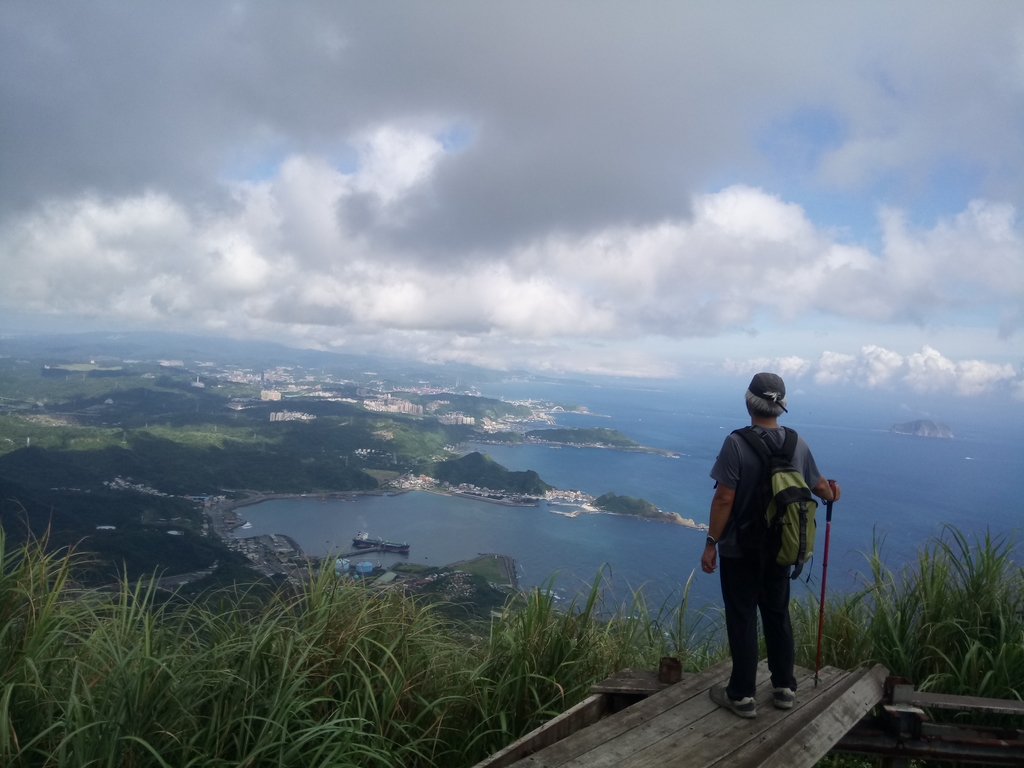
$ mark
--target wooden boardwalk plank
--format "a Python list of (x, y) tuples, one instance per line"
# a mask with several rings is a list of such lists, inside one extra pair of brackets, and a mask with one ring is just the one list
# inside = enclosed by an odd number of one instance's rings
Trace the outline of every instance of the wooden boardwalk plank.
[[(663, 683), (658, 680), (658, 671), (652, 670), (624, 669), (607, 679), (594, 684), (591, 688), (591, 693), (632, 694), (642, 694), (651, 695), (671, 686), (667, 683)], [(687, 679), (693, 675), (684, 673), (680, 681)]]
[(908, 704), (919, 707), (976, 711), (989, 713), (1019, 715), (1024, 713), (1024, 701), (1018, 700), (986, 698), (981, 697), (950, 695), (935, 693), (916, 691), (910, 685), (897, 685), (893, 693), (893, 704)]
[(597, 726), (580, 731), (549, 747), (514, 764), (515, 768), (554, 768), (659, 715), (681, 702), (698, 695), (706, 696), (706, 690), (711, 684), (719, 681), (729, 674), (732, 660), (727, 659), (661, 692), (603, 720)]
[[(790, 710), (775, 710), (766, 662), (760, 663), (758, 671), (758, 718), (743, 719), (709, 701), (708, 690), (712, 684), (726, 680), (732, 664), (727, 660), (511, 764), (515, 768), (739, 768), (810, 768), (882, 698), (882, 685), (888, 672), (881, 666), (849, 672), (828, 667), (822, 670), (818, 687), (813, 687), (811, 671), (798, 667), (796, 671), (799, 686), (796, 705)], [(509, 766), (510, 754), (500, 765)]]
[(814, 687), (811, 680), (807, 691), (799, 693), (794, 708), (788, 711), (766, 710), (765, 715), (766, 727), (754, 738), (736, 744), (732, 751), (720, 756), (711, 764), (711, 768), (731, 768), (735, 766), (757, 766), (775, 751), (779, 745), (789, 740), (840, 696), (864, 674), (865, 670), (851, 672), (833, 669), (826, 673), (823, 669), (819, 686)]
[(858, 677), (853, 684), (831, 701), (827, 708), (811, 720), (792, 738), (774, 747), (765, 760), (750, 765), (758, 764), (762, 768), (810, 768), (820, 759), (873, 707), (882, 699), (884, 682), (889, 673), (883, 665), (877, 665)]
[(716, 707), (713, 713), (700, 722), (681, 727), (673, 736), (659, 743), (644, 748), (621, 762), (622, 767), (637, 768), (652, 768), (656, 766), (685, 766), (689, 768), (703, 768), (719, 764), (734, 766), (740, 764), (722, 757), (731, 755), (746, 745), (763, 739), (764, 735), (786, 718), (794, 717), (842, 680), (847, 673), (834, 669), (824, 669), (818, 688), (810, 687), (813, 674), (809, 670), (797, 668), (796, 673), (799, 687), (797, 703), (791, 711), (775, 710), (770, 683), (757, 692), (758, 717), (750, 720), (741, 719), (723, 708)]
[(594, 724), (606, 714), (608, 702), (606, 695), (596, 694), (590, 696), (564, 712), (477, 764), (474, 768), (504, 768), (511, 765), (526, 755), (536, 752), (559, 741), (572, 734)]
[[(637, 753), (652, 745), (674, 736), (683, 728), (688, 726), (696, 730), (694, 738), (707, 736), (739, 719), (734, 714), (721, 711), (728, 716), (719, 720), (714, 716), (721, 710), (708, 696), (709, 683), (693, 696), (649, 720), (625, 732), (602, 745), (563, 764), (561, 768), (607, 768), (623, 765)], [(762, 685), (770, 678), (767, 666), (763, 661), (758, 667), (757, 684)], [(727, 674), (711, 682), (713, 683), (727, 679)]]

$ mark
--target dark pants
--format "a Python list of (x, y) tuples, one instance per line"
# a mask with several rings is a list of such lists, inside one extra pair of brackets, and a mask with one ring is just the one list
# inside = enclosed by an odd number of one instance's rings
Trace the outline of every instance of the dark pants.
[(790, 567), (777, 565), (772, 558), (752, 556), (734, 558), (720, 557), (720, 573), (728, 637), (733, 664), (732, 674), (727, 690), (729, 697), (735, 700), (754, 695), (758, 660), (758, 643), (757, 612), (759, 608), (764, 632), (773, 688), (787, 687), (796, 690), (794, 672), (795, 654), (793, 634), (789, 611), (790, 585)]

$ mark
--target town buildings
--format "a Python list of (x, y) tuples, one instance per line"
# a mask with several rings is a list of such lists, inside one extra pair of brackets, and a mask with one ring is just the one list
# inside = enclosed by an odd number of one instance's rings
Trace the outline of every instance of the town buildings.
[(317, 416), (306, 413), (285, 410), (280, 412), (272, 412), (270, 415), (270, 421), (273, 422), (294, 421), (301, 420), (306, 421), (315, 419)]
[(422, 415), (424, 410), (422, 406), (414, 404), (408, 401), (393, 397), (386, 393), (382, 398), (364, 400), (363, 404), (366, 409), (371, 411), (393, 413), (402, 413), (414, 415)]
[(475, 418), (467, 416), (459, 412), (455, 412), (453, 413), (445, 414), (438, 417), (438, 421), (442, 424), (449, 425), (475, 425)]

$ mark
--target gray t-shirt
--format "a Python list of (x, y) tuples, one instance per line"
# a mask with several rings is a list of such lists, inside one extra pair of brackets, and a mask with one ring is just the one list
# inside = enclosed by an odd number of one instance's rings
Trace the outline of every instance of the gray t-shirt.
[[(710, 475), (717, 483), (735, 490), (736, 494), (729, 521), (719, 540), (719, 556), (724, 557), (739, 557), (743, 555), (737, 540), (738, 525), (751, 514), (759, 514), (764, 511), (759, 509), (758, 490), (763, 471), (763, 463), (760, 457), (741, 435), (729, 434), (726, 439), (711, 471)], [(814, 488), (822, 476), (804, 439), (799, 434), (792, 461), (793, 466), (800, 471), (809, 487)], [(785, 437), (784, 429), (780, 427), (775, 429), (755, 427), (771, 448), (778, 449), (782, 447)]]

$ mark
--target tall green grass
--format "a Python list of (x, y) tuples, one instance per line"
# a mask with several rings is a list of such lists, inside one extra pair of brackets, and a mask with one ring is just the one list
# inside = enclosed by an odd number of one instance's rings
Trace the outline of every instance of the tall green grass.
[(585, 696), (591, 683), (625, 665), (651, 665), (668, 646), (668, 635), (652, 629), (655, 620), (668, 621), (669, 608), (655, 618), (634, 600), (629, 618), (600, 616), (597, 582), (585, 604), (559, 612), (550, 593), (536, 589), (522, 605), (509, 605), (488, 629), (473, 637), (466, 627), (451, 627), (433, 608), (397, 593), (376, 594), (338, 581), (328, 572), (313, 574), (301, 588), (262, 600), (233, 595), (189, 604), (160, 600), (152, 579), (121, 583), (116, 592), (83, 591), (71, 579), (78, 558), (70, 553), (48, 554), (40, 541), (3, 551), (0, 572), (0, 684), (0, 764), (7, 766), (467, 766)]
[(479, 740), (486, 748), (477, 755), (485, 756), (586, 697), (592, 684), (624, 668), (656, 668), (661, 656), (672, 655), (681, 658), (687, 671), (699, 671), (725, 655), (716, 624), (705, 620), (701, 613), (688, 610), (689, 583), (656, 606), (649, 605), (642, 590), (632, 591), (622, 604), (608, 604), (599, 573), (582, 603), (573, 600), (566, 609), (557, 609), (550, 590), (533, 590), (522, 606), (508, 607), (493, 626), (482, 662), (474, 672), (478, 684), (474, 688), (479, 721)]
[[(827, 596), (823, 637), (823, 662), (845, 668), (871, 663), (882, 663), (894, 674), (908, 678), (920, 689), (952, 694), (1018, 699), (1024, 698), (1024, 569), (1013, 560), (1013, 537), (986, 534), (971, 538), (947, 525), (942, 535), (921, 548), (917, 560), (895, 572), (885, 566), (878, 543), (868, 555), (868, 576), (864, 589), (850, 594), (831, 593)], [(810, 595), (792, 605), (798, 663), (814, 667), (819, 604), (818, 596)]]
[(190, 766), (249, 765), (430, 765), (453, 746), (450, 739), (463, 726), (447, 720), (459, 703), (449, 695), (452, 678), (465, 677), (467, 651), (443, 631), (430, 612), (399, 596), (378, 598), (319, 576), (297, 595), (278, 595), (257, 612), (247, 609), (157, 605), (152, 580), (123, 585), (114, 595), (71, 590), (68, 577), (74, 558), (46, 555), (40, 546), (29, 545), (5, 559), (0, 598), (5, 618), (0, 645), (3, 698), (0, 702), (0, 761), (3, 765)]
[[(619, 604), (606, 597), (599, 580), (568, 609), (559, 610), (549, 590), (536, 590), (507, 606), (488, 626), (453, 625), (431, 606), (398, 593), (376, 593), (312, 572), (304, 586), (272, 596), (227, 593), (192, 603), (165, 599), (148, 578), (107, 592), (83, 590), (72, 579), (81, 557), (70, 552), (48, 553), (40, 541), (7, 548), (0, 529), (0, 766), (212, 767), (217, 766), (468, 766), (586, 696), (592, 683), (623, 667), (654, 667), (661, 655), (677, 655), (694, 672), (726, 655), (718, 616), (689, 609), (686, 585), (662, 604), (649, 605), (641, 590)], [(849, 668), (877, 661), (926, 689), (1019, 698), (1024, 675), (1024, 572), (1012, 560), (1010, 539), (986, 536), (972, 541), (951, 529), (923, 549), (917, 562), (895, 574), (884, 567), (878, 548), (869, 555), (868, 582), (858, 593), (828, 596), (823, 662)], [(813, 667), (817, 622), (817, 596), (809, 595), (793, 605), (799, 663)]]

